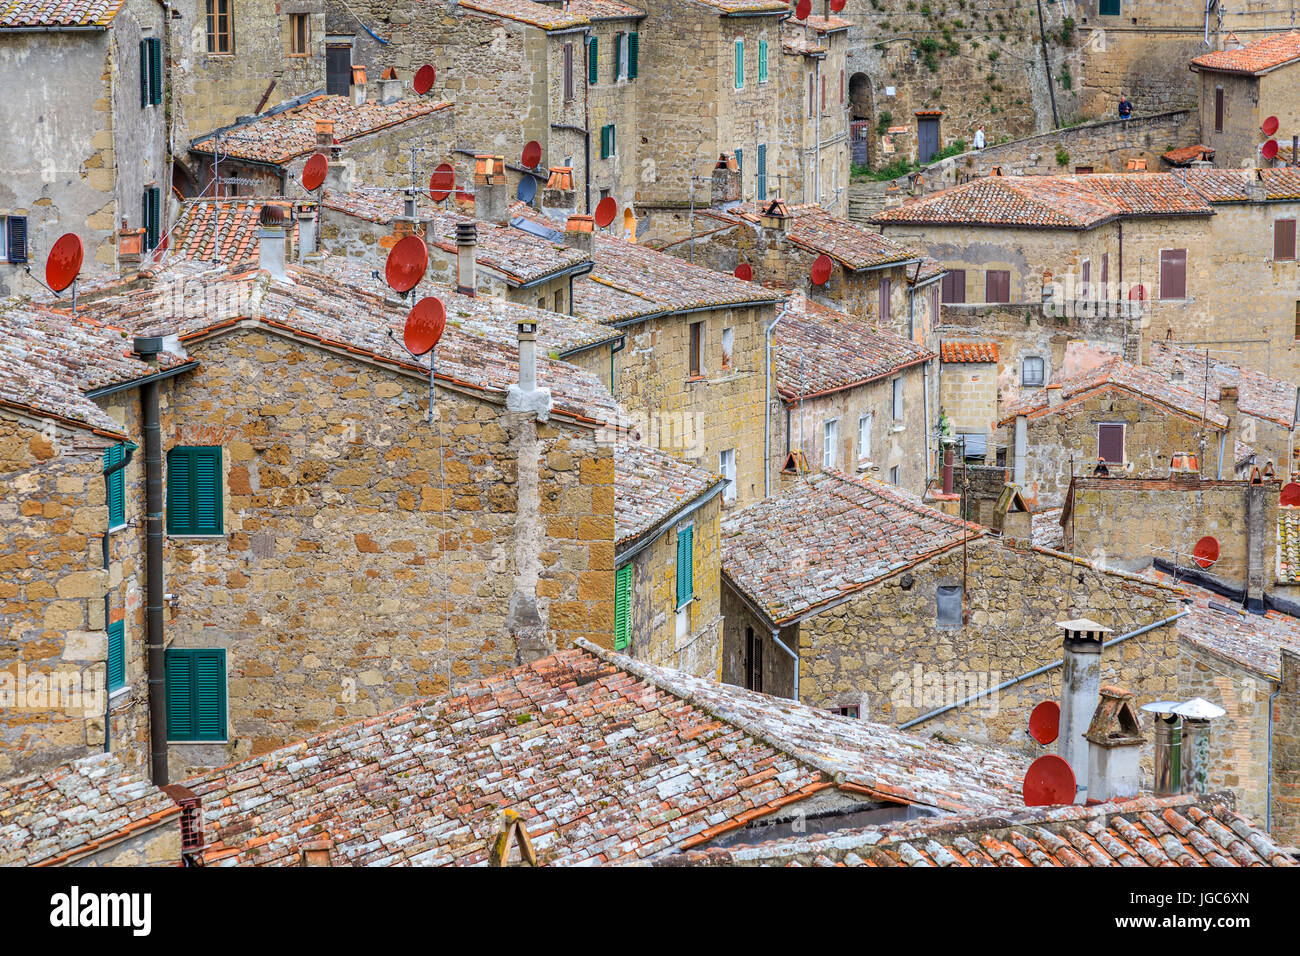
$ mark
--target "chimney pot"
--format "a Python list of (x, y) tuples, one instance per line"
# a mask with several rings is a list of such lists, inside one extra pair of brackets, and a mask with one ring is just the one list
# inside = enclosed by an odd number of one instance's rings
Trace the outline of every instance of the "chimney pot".
[(589, 256), (594, 256), (595, 246), (594, 218), (589, 215), (574, 214), (569, 216), (566, 222), (564, 240), (566, 246), (586, 251)]
[(1170, 796), (1180, 792), (1182, 784), (1181, 755), (1181, 719), (1174, 710), (1180, 705), (1174, 701), (1159, 701), (1144, 705), (1141, 709), (1153, 717), (1153, 791), (1156, 796)]
[(477, 228), (476, 221), (457, 221), (456, 228), (457, 258), (457, 291), (463, 295), (476, 296), (477, 281), (476, 276), (476, 260)]
[[(287, 281), (288, 277), (285, 271), (286, 251), (286, 233), (283, 223), (283, 213), (276, 207), (266, 203), (261, 213), (258, 233), (259, 249), (259, 268), (278, 280)], [(276, 215), (280, 217), (278, 221), (267, 222)], [(275, 211), (268, 214), (268, 210)]]
[(1197, 697), (1175, 706), (1172, 712), (1182, 719), (1181, 745), (1182, 759), (1182, 792), (1187, 793), (1206, 794), (1209, 790), (1210, 750), (1210, 722), (1226, 714), (1226, 710), (1202, 698)]
[(1104, 636), (1110, 629), (1089, 619), (1079, 618), (1056, 623), (1063, 633), (1063, 661), (1058, 755), (1069, 763), (1076, 779), (1076, 803), (1085, 803), (1088, 797), (1089, 748), (1085, 733), (1098, 706), (1100, 683), (1100, 665)]
[(509, 387), (507, 394), (507, 409), (516, 412), (534, 412), (539, 421), (547, 421), (551, 407), (550, 390), (537, 387), (537, 359), (536, 355), (537, 335), (537, 322), (525, 320), (517, 324), (519, 359), (519, 382)]
[(1139, 718), (1133, 704), (1133, 693), (1117, 687), (1107, 686), (1099, 689), (1100, 700), (1085, 736), (1088, 742), (1088, 799), (1106, 801), (1136, 796), (1140, 788), (1140, 758), (1144, 739)]
[(352, 80), (350, 90), (350, 105), (355, 106), (363, 105), (366, 101), (366, 69), (364, 65), (353, 65), (352, 70)]

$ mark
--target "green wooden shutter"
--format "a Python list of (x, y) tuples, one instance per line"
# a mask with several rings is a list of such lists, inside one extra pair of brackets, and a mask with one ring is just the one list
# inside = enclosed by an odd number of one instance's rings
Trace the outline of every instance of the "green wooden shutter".
[[(120, 469), (107, 477), (107, 491), (109, 515), (109, 528), (115, 528), (125, 524), (124, 469)], [(110, 448), (105, 452), (104, 461), (105, 470), (121, 462), (125, 455), (125, 447), (120, 444)]]
[(195, 448), (194, 462), (195, 518), (196, 534), (222, 534), (221, 451), (220, 447)]
[(679, 608), (688, 603), (693, 597), (693, 527), (688, 527), (678, 531), (677, 544), (677, 604)]
[(225, 740), (227, 712), (225, 649), (173, 649), (165, 651), (165, 671), (167, 734), (169, 740)]
[(735, 88), (739, 89), (743, 87), (744, 83), (744, 40), (735, 40)]
[(768, 81), (768, 44), (766, 40), (760, 40), (758, 50), (758, 80), (760, 83)]
[(151, 38), (147, 41), (150, 54), (149, 58), (150, 90), (149, 103), (156, 105), (161, 104), (163, 87), (162, 80), (162, 49), (161, 38)]
[(169, 534), (217, 535), (223, 533), (223, 505), (221, 460), (223, 450), (219, 447), (177, 447), (168, 452), (167, 529)]
[(757, 148), (756, 179), (757, 198), (764, 201), (767, 197), (767, 148), (766, 144), (759, 144)]
[(149, 245), (150, 249), (158, 247), (160, 240), (160, 188), (151, 186), (148, 191), (148, 198), (149, 208), (148, 219)]
[(638, 56), (639, 34), (635, 32), (629, 33), (628, 48), (628, 56), (629, 60), (628, 69), (628, 79), (635, 79), (638, 74)]
[(611, 157), (616, 155), (617, 151), (616, 136), (616, 124), (610, 124), (608, 128), (609, 130), (609, 154)]
[(631, 581), (632, 565), (628, 564), (616, 570), (615, 617), (615, 650), (625, 650), (629, 643), (630, 585)]
[(167, 733), (168, 740), (195, 740), (193, 701), (194, 671), (192, 657), (188, 651), (171, 649), (165, 651), (165, 690)]
[(623, 52), (623, 47), (622, 43), (624, 35), (621, 31), (614, 34), (613, 49), (613, 69), (612, 78), (615, 83), (621, 75)]
[(174, 448), (168, 454), (166, 479), (167, 483), (166, 521), (168, 534), (190, 534), (194, 525), (192, 500), (193, 496), (192, 489), (193, 481), (189, 450), (184, 448)]
[(742, 176), (742, 182), (743, 180), (743, 149), (737, 148), (734, 152), (737, 165), (737, 170)]
[(124, 619), (109, 623), (108, 629), (107, 676), (108, 690), (112, 692), (125, 686), (125, 658)]
[(1120, 0), (1100, 0), (1099, 7), (1099, 15), (1119, 16), (1120, 12)]
[(588, 82), (590, 86), (596, 85), (598, 81), (598, 42), (596, 37), (591, 37), (588, 48)]
[(148, 51), (148, 41), (143, 39), (139, 42), (140, 64), (140, 104), (142, 108), (149, 104), (149, 74)]

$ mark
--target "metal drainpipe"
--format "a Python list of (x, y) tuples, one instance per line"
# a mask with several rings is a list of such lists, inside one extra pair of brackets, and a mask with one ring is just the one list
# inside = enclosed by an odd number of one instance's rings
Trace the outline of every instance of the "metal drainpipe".
[[(1046, 673), (1063, 665), (1063, 659), (1054, 662), (1008, 680), (989, 690), (972, 695), (962, 700), (930, 712), (900, 725), (898, 729), (905, 730), (972, 702), (990, 694), (996, 693), (1029, 679)], [(1189, 610), (1185, 609), (1174, 615), (1119, 636), (1103, 644), (1103, 650), (1173, 622), (1189, 614)]]
[[(591, 168), (590, 164), (591, 154), (590, 116), (589, 103), (591, 86), (584, 81), (584, 96), (583, 100), (584, 110), (584, 214), (591, 215)], [(590, 65), (588, 61), (591, 55), (591, 30), (583, 30), (584, 48), (584, 64), (587, 68), (587, 75), (583, 81), (589, 80), (590, 75)]]
[(931, 473), (928, 443), (929, 443), (929, 370), (932, 360), (926, 362), (922, 372), (923, 390), (923, 452), (925, 472), (925, 482), (924, 487), (928, 488)]
[(820, 161), (821, 139), (820, 133), (821, 123), (821, 98), (820, 57), (814, 62), (815, 70), (814, 97), (815, 105), (815, 152), (814, 156), (815, 190), (814, 202), (820, 205)]
[(799, 660), (798, 655), (789, 648), (785, 643), (780, 640), (777, 629), (773, 629), (771, 635), (774, 642), (792, 658), (793, 664), (793, 699), (798, 703), (800, 699), (799, 692)]
[[(111, 477), (129, 465), (139, 446), (127, 441), (123, 460), (103, 470), (107, 501), (111, 496), (109, 485)], [(106, 664), (104, 687), (105, 691), (105, 724), (104, 753), (111, 752), (111, 738), (107, 659)], [(110, 571), (111, 555), (110, 536), (112, 530), (106, 530), (102, 537), (102, 552), (103, 566), (106, 572)], [(106, 590), (104, 598), (104, 618), (106, 631), (110, 623), (111, 603), (110, 592)]]
[[(152, 780), (157, 786), (169, 783), (165, 707), (164, 620), (163, 527), (162, 448), (158, 380), (146, 381), (141, 388), (146, 484), (146, 591), (147, 603), (146, 626), (148, 691), (151, 741)], [(147, 361), (155, 358), (163, 350), (163, 339), (159, 337), (137, 337), (134, 341), (134, 351)]]
[(771, 388), (771, 335), (777, 325), (784, 317), (789, 306), (788, 301), (783, 304), (780, 312), (771, 324), (766, 327), (765, 334), (765, 403), (764, 426), (765, 430), (764, 441), (764, 498), (768, 497), (770, 492), (770, 462)]

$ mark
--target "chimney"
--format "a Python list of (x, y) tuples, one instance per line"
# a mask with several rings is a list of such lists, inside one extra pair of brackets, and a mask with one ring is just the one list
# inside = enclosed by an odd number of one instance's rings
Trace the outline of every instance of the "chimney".
[(139, 271), (143, 258), (143, 244), (146, 230), (142, 228), (131, 230), (127, 229), (124, 219), (118, 238), (118, 259), (120, 269), (123, 273)]
[(575, 214), (569, 216), (565, 224), (564, 242), (566, 246), (584, 251), (594, 259), (595, 248), (594, 218), (589, 215)]
[(266, 202), (262, 208), (259, 218), (259, 268), (278, 280), (289, 281), (285, 271), (286, 251), (286, 232), (284, 226), (284, 213), (280, 207)]
[(477, 227), (475, 221), (465, 221), (456, 223), (457, 265), (457, 290), (461, 295), (476, 296), (476, 261)]
[(772, 200), (763, 211), (760, 220), (760, 224), (763, 229), (771, 230), (781, 233), (786, 233), (793, 219), (786, 204), (779, 197)]
[(1013, 453), (1013, 483), (1020, 488), (1025, 488), (1027, 465), (1027, 416), (1022, 414), (1015, 417), (1014, 424)]
[(1182, 779), (1182, 792), (1204, 795), (1209, 791), (1210, 748), (1210, 722), (1226, 713), (1225, 709), (1198, 697), (1175, 706), (1174, 713), (1182, 719), (1181, 747)]
[(367, 98), (366, 93), (367, 89), (366, 70), (365, 65), (352, 65), (352, 72), (350, 94), (350, 104), (355, 107), (365, 104)]
[(396, 69), (391, 67), (382, 72), (379, 86), (377, 99), (379, 103), (385, 104), (401, 100), (403, 90), (402, 81), (398, 79)]
[(331, 119), (317, 119), (315, 122), (316, 144), (318, 149), (326, 151), (328, 156), (334, 145), (334, 121)]
[(1181, 758), (1181, 720), (1176, 711), (1179, 704), (1173, 701), (1160, 701), (1144, 705), (1141, 709), (1153, 717), (1153, 791), (1156, 797), (1175, 795), (1181, 791), (1182, 781)]
[(954, 495), (954, 451), (956, 447), (956, 441), (952, 438), (940, 439), (943, 452), (941, 473), (942, 477), (942, 493), (946, 496)]
[(1136, 796), (1140, 788), (1140, 759), (1144, 739), (1131, 692), (1112, 686), (1106, 686), (1099, 689), (1100, 700), (1085, 737), (1088, 742), (1088, 799), (1106, 801)]
[(1045, 388), (1045, 392), (1047, 397), (1048, 407), (1053, 408), (1059, 406), (1062, 400), (1062, 389), (1060, 384), (1048, 384)]
[(1090, 727), (1099, 699), (1101, 654), (1104, 635), (1111, 630), (1089, 619), (1081, 618), (1057, 623), (1063, 632), (1063, 661), (1058, 755), (1070, 765), (1076, 780), (1076, 804), (1086, 803), (1088, 797), (1089, 743), (1085, 736), (1086, 728)]
[(712, 173), (711, 192), (710, 197), (712, 205), (721, 205), (725, 203), (738, 201), (742, 198), (741, 189), (741, 174), (734, 157), (730, 158), (723, 154), (719, 158)]
[(539, 421), (547, 421), (551, 405), (550, 390), (537, 388), (536, 322), (520, 321), (518, 325), (519, 375), (518, 383), (509, 387), (507, 395), (507, 409), (517, 412), (535, 412)]
[(299, 238), (298, 249), (298, 261), (303, 262), (307, 256), (316, 253), (318, 212), (317, 207), (314, 203), (298, 205), (297, 211), (298, 233)]
[(1278, 491), (1275, 485), (1249, 483), (1246, 487), (1247, 505), (1246, 522), (1247, 544), (1247, 575), (1245, 601), (1246, 609), (1253, 614), (1265, 614), (1264, 594), (1266, 583), (1266, 569), (1272, 565), (1275, 554), (1277, 535), (1277, 512)]
[(326, 177), (324, 183), (324, 188), (337, 192), (351, 192), (354, 174), (354, 164), (351, 159), (341, 158), (336, 153), (327, 166)]
[(563, 221), (576, 212), (576, 195), (572, 167), (549, 167), (550, 175), (542, 191), (541, 207), (543, 212), (548, 218)]
[(492, 155), (476, 155), (473, 180), (475, 185), (475, 218), (487, 222), (499, 225), (508, 225), (510, 199), (507, 186), (504, 167), (504, 157)]
[(1228, 420), (1226, 435), (1226, 453), (1232, 456), (1237, 432), (1238, 400), (1238, 389), (1234, 386), (1222, 386), (1219, 391), (1219, 408)]

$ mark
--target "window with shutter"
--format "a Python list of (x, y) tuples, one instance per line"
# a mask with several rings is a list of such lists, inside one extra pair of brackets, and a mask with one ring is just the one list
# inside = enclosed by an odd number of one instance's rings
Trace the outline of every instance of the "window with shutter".
[(929, 292), (929, 301), (931, 324), (931, 329), (937, 329), (941, 323), (941, 290), (940, 285), (936, 284), (931, 286)]
[(677, 542), (676, 593), (678, 609), (688, 604), (693, 598), (693, 527), (688, 526), (678, 531)]
[(167, 736), (169, 741), (219, 741), (227, 739), (226, 714), (227, 706), (225, 649), (186, 649), (168, 648), (164, 655)]
[(838, 447), (838, 418), (824, 423), (823, 450), (823, 468), (830, 469), (836, 467)]
[(140, 66), (140, 106), (143, 108), (150, 104), (150, 77), (148, 41), (142, 38), (139, 42)]
[(1186, 299), (1186, 249), (1168, 249), (1160, 251), (1160, 299)]
[(901, 377), (895, 377), (892, 381), (892, 413), (893, 419), (897, 422), (901, 422), (904, 416), (903, 399), (903, 381)]
[(734, 85), (736, 89), (743, 88), (744, 82), (744, 43), (743, 39), (736, 39), (734, 45), (734, 66), (735, 70)]
[(965, 270), (959, 269), (948, 270), (941, 280), (941, 303), (965, 303), (966, 275)]
[[(109, 531), (124, 526), (125, 520), (124, 469), (120, 468), (107, 477), (107, 492), (109, 516)], [(125, 454), (125, 447), (120, 444), (106, 450), (104, 458), (104, 471), (123, 461)]]
[(9, 262), (18, 263), (24, 263), (28, 261), (27, 238), (27, 218), (23, 216), (9, 216), (6, 220), (6, 255)]
[(218, 446), (174, 447), (168, 454), (167, 485), (167, 530), (170, 535), (217, 535), (223, 532), (222, 449)]
[(613, 66), (612, 79), (616, 82), (624, 77), (623, 69), (624, 63), (624, 42), (626, 34), (617, 31), (614, 36), (613, 53)]
[(1216, 87), (1215, 92), (1215, 109), (1214, 132), (1223, 132), (1225, 109), (1224, 91), (1222, 87)]
[(162, 103), (163, 90), (162, 67), (162, 41), (158, 38), (151, 38), (146, 41), (148, 46), (149, 86), (149, 104), (158, 105)]
[(1108, 464), (1122, 464), (1124, 460), (1124, 434), (1125, 426), (1121, 424), (1102, 423), (1098, 425), (1098, 455), (1100, 459)]
[(891, 280), (886, 277), (882, 277), (879, 283), (879, 315), (881, 323), (886, 323), (890, 321), (891, 315), (891, 307), (892, 285)]
[(748, 689), (758, 692), (762, 692), (763, 686), (763, 657), (762, 653), (763, 647), (761, 635), (756, 635), (753, 627), (746, 627), (746, 637), (748, 668)]
[(768, 82), (768, 44), (766, 39), (760, 39), (758, 47), (758, 82), (763, 83)]
[(591, 37), (588, 46), (588, 86), (595, 86), (598, 81), (598, 42), (596, 37)]
[(1121, 0), (1100, 0), (1099, 5), (1099, 15), (1106, 16), (1116, 16), (1120, 15), (1120, 6)]
[(563, 80), (564, 98), (566, 102), (574, 100), (573, 46), (572, 42), (565, 42), (563, 49)]
[(160, 189), (155, 186), (145, 187), (142, 197), (142, 224), (145, 228), (144, 247), (146, 251), (156, 248), (160, 240)]
[(873, 421), (873, 414), (869, 413), (859, 418), (858, 441), (858, 455), (859, 461), (866, 461), (870, 459), (871, 447), (871, 433)]
[(616, 574), (615, 613), (615, 650), (625, 650), (630, 642), (630, 588), (632, 569), (632, 565), (628, 564), (617, 569)]
[(638, 75), (639, 43), (639, 35), (637, 32), (629, 33), (628, 44), (628, 79), (636, 79)]
[(125, 653), (124, 620), (120, 618), (109, 623), (107, 631), (108, 642), (107, 655), (107, 685), (110, 693), (125, 686)]
[(1003, 303), (1010, 302), (1010, 274), (1008, 270), (986, 270), (986, 296), (985, 301), (989, 303)]
[(1274, 222), (1274, 259), (1280, 261), (1291, 261), (1296, 259), (1296, 238), (1297, 232), (1296, 219), (1281, 219)]
[(743, 182), (743, 172), (744, 168), (743, 163), (743, 149), (737, 148), (734, 152), (737, 165), (737, 171), (741, 174), (742, 184)]
[(756, 181), (757, 198), (764, 201), (767, 197), (767, 144), (759, 144), (757, 148)]
[(701, 377), (703, 370), (702, 356), (703, 352), (703, 322), (696, 322), (690, 324), (689, 333), (689, 344), (688, 369), (690, 377)]

